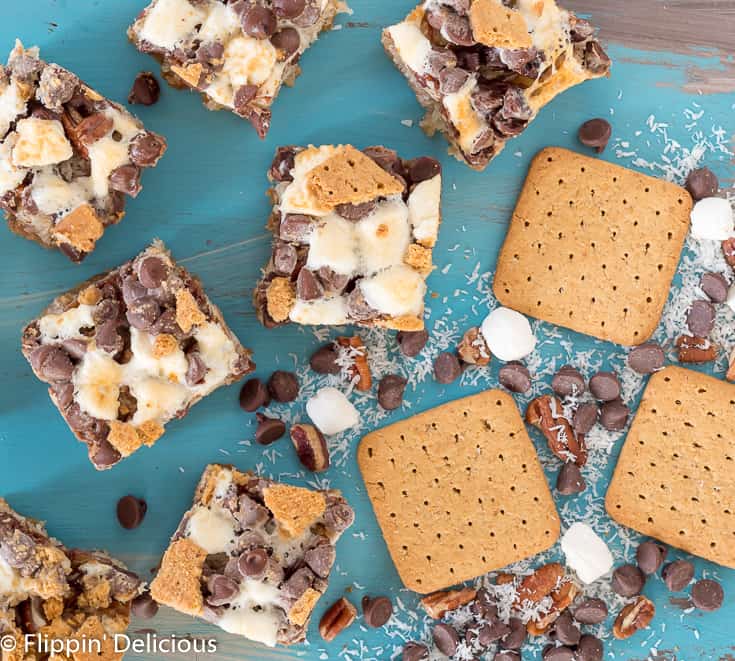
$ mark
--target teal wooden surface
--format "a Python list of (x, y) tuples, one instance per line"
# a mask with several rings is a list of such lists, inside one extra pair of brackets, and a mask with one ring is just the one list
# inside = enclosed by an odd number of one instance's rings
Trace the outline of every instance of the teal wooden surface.
[[(206, 112), (197, 96), (163, 87), (161, 102), (152, 108), (133, 108), (149, 128), (168, 137), (169, 151), (156, 169), (145, 174), (143, 194), (129, 203), (125, 221), (108, 231), (95, 252), (80, 267), (0, 228), (0, 458), (0, 492), (21, 512), (47, 521), (50, 531), (70, 545), (105, 548), (148, 577), (190, 499), (200, 471), (208, 461), (227, 461), (303, 484), (312, 478), (303, 474), (286, 439), (267, 452), (253, 443), (252, 419), (237, 408), (237, 386), (218, 391), (170, 427), (154, 448), (140, 451), (109, 472), (96, 474), (19, 352), (19, 330), (59, 292), (132, 256), (156, 236), (164, 240), (179, 260), (200, 276), (237, 335), (254, 351), (260, 377), (279, 366), (303, 363), (319, 342), (312, 332), (289, 327), (267, 331), (256, 322), (249, 295), (269, 251), (265, 173), (276, 145), (319, 143), (385, 144), (408, 158), (424, 154), (439, 157), (444, 167), (444, 222), (434, 258), (438, 268), (430, 278), (432, 326), (457, 331), (482, 320), (488, 308), (484, 286), (494, 265), (512, 207), (531, 156), (548, 143), (575, 148), (578, 124), (595, 115), (611, 119), (616, 143), (602, 157), (642, 168), (645, 162), (664, 164), (663, 150), (672, 158), (700, 143), (705, 161), (730, 185), (733, 179), (729, 141), (734, 131), (731, 57), (711, 49), (670, 53), (639, 48), (666, 48), (661, 22), (650, 22), (651, 40), (631, 39), (635, 47), (624, 45), (625, 34), (609, 30), (613, 77), (585, 84), (556, 99), (527, 130), (483, 173), (474, 173), (447, 156), (442, 138), (428, 139), (417, 126), (421, 113), (412, 93), (381, 50), (379, 29), (405, 16), (411, 3), (405, 0), (351, 0), (354, 15), (338, 17), (340, 28), (327, 34), (302, 58), (303, 75), (277, 100), (269, 139), (261, 143), (247, 124), (230, 114)], [(136, 71), (154, 69), (154, 63), (127, 43), (124, 30), (144, 4), (143, 0), (23, 0), (0, 23), (0, 50), (10, 51), (15, 37), (41, 46), (43, 57), (68, 67), (106, 95), (123, 102)], [(735, 652), (731, 621), (735, 612), (735, 573), (698, 560), (697, 570), (721, 577), (726, 587), (726, 606), (716, 614), (687, 613), (672, 602), (661, 580), (650, 581), (646, 591), (659, 608), (653, 629), (622, 643), (605, 641), (609, 659), (732, 659)], [(325, 480), (342, 490), (358, 511), (357, 523), (338, 545), (338, 568), (317, 614), (347, 589), (357, 604), (364, 593), (387, 593), (413, 610), (417, 598), (402, 590), (363, 490), (353, 453), (360, 434), (352, 434)], [(154, 621), (133, 623), (163, 634), (216, 636), (220, 647), (214, 659), (332, 658), (388, 659), (400, 648), (401, 638), (424, 635), (423, 614), (414, 620), (404, 613), (384, 631), (367, 630), (357, 624), (331, 645), (323, 644), (312, 623), (311, 645), (285, 650), (266, 650), (164, 609)], [(632, 554), (598, 508), (623, 438), (621, 434), (601, 468), (599, 480), (586, 496), (571, 503), (559, 501), (565, 524), (594, 515), (620, 561)], [(497, 383), (497, 363), (485, 373), (447, 388), (418, 378), (408, 395), (411, 406), (385, 417), (388, 422)], [(594, 359), (622, 365), (620, 348), (542, 325), (536, 329), (544, 345), (535, 360), (538, 370), (565, 355), (568, 340)], [(150, 509), (143, 525), (132, 533), (120, 529), (113, 512), (117, 499), (128, 492), (147, 498)], [(714, 27), (691, 37), (693, 47), (727, 40)], [(696, 71), (709, 82), (719, 77), (725, 92), (697, 93)], [(130, 659), (191, 658), (130, 653)], [(288, 413), (303, 416), (302, 399)], [(595, 2), (576, 3), (594, 15)], [(679, 7), (679, 21), (687, 21), (687, 8)], [(615, 23), (606, 2), (607, 28)], [(398, 369), (412, 370), (410, 363), (398, 361)], [(537, 646), (523, 658), (539, 658)], [(638, 382), (630, 395), (636, 398), (642, 385)], [(548, 461), (550, 480), (557, 469)], [(699, 3), (682, 3), (697, 12)]]

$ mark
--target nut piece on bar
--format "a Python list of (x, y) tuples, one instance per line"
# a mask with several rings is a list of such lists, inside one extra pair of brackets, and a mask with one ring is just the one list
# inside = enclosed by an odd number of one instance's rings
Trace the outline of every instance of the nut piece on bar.
[(274, 235), (271, 257), (253, 297), (259, 320), (267, 327), (289, 322), (310, 325), (335, 325), (352, 324), (412, 331), (423, 330), (425, 281), (432, 269), (432, 249), (436, 242), (441, 218), (441, 166), (435, 159), (425, 157), (404, 161), (393, 151), (384, 147), (369, 147), (361, 151), (349, 145), (317, 147), (280, 147), (268, 173), (273, 186), (269, 193), (274, 203), (268, 225)]
[(189, 88), (200, 92), (206, 107), (211, 110), (227, 109), (250, 121), (260, 138), (264, 138), (270, 128), (271, 107), (283, 84), (292, 85), (301, 70), (299, 64), (301, 56), (317, 39), (320, 33), (331, 28), (335, 16), (345, 5), (338, 0), (212, 0), (154, 0), (139, 15), (128, 31), (128, 37), (140, 52), (151, 54), (160, 64), (163, 77), (175, 88)]
[(335, 543), (354, 520), (354, 512), (338, 491), (316, 491), (284, 484), (239, 471), (232, 466), (213, 464), (206, 468), (196, 490), (192, 507), (183, 517), (164, 555), (159, 571), (151, 586), (153, 599), (183, 613), (203, 618), (227, 631), (270, 646), (294, 644), (303, 641), (315, 604), (326, 590), (335, 555)]
[(145, 130), (142, 123), (121, 106), (107, 99), (88, 87), (72, 73), (56, 64), (49, 64), (40, 59), (38, 47), (26, 49), (17, 40), (6, 67), (0, 67), (0, 207), (4, 210), (10, 230), (48, 248), (57, 248), (74, 262), (79, 262), (92, 251), (108, 226), (118, 223), (124, 215), (125, 195), (136, 197), (141, 189), (141, 169), (155, 166), (167, 147), (163, 137)]
[(405, 20), (384, 30), (382, 40), (386, 51), (406, 78), (427, 112), (421, 126), (430, 135), (440, 130), (451, 144), (450, 153), (474, 169), (481, 170), (502, 150), (507, 140), (522, 133), (541, 108), (558, 94), (583, 81), (608, 75), (611, 61), (595, 37), (595, 30), (590, 23), (557, 6), (554, 0), (511, 2), (507, 0), (426, 0), (412, 11)]
[(138, 256), (105, 274), (99, 275), (55, 299), (42, 315), (23, 329), (22, 350), (37, 377), (48, 384), (50, 397), (77, 438), (88, 445), (89, 458), (97, 470), (109, 468), (144, 445), (151, 446), (164, 432), (164, 425), (173, 418), (183, 417), (192, 405), (221, 386), (238, 380), (255, 368), (247, 351), (226, 325), (218, 308), (208, 299), (199, 280), (174, 261), (161, 242), (155, 242)]
[(99, 551), (86, 551), (66, 548), (57, 540), (50, 538), (42, 523), (15, 513), (4, 499), (0, 498), (0, 569), (3, 579), (0, 589), (0, 636), (14, 637), (21, 656), (3, 652), (2, 659), (46, 659), (48, 652), (36, 647), (39, 638), (70, 641), (84, 639), (98, 661), (119, 661), (124, 655), (115, 649), (115, 634), (124, 634), (129, 625), (131, 601), (143, 591), (144, 583), (120, 562)]

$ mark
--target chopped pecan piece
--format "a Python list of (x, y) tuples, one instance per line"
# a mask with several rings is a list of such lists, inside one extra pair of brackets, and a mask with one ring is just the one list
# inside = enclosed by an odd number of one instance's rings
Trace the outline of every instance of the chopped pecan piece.
[(708, 339), (701, 337), (689, 335), (682, 335), (676, 341), (676, 345), (678, 349), (678, 358), (680, 362), (687, 363), (702, 363), (709, 362), (715, 359), (717, 355), (717, 346)]
[(584, 466), (587, 460), (587, 450), (583, 435), (576, 435), (569, 421), (564, 417), (562, 404), (556, 397), (549, 395), (544, 395), (534, 399), (529, 403), (526, 413), (526, 421), (540, 430), (547, 440), (549, 447), (556, 456), (563, 461), (574, 461), (579, 467)]
[(527, 622), (527, 630), (530, 635), (535, 636), (541, 635), (547, 632), (551, 626), (559, 617), (571, 604), (578, 593), (578, 587), (572, 580), (562, 580), (561, 585), (550, 593), (553, 604), (552, 608), (545, 614), (534, 620)]
[(474, 589), (466, 587), (459, 590), (438, 591), (428, 595), (421, 599), (421, 604), (430, 616), (435, 619), (441, 619), (447, 612), (455, 610), (475, 599), (478, 592)]
[(560, 563), (550, 563), (540, 567), (533, 573), (524, 577), (521, 581), (517, 591), (516, 604), (522, 604), (527, 601), (534, 603), (538, 603), (545, 597), (549, 596), (560, 587), (560, 583), (564, 576), (564, 569)]
[(489, 364), (491, 359), (491, 353), (478, 327), (471, 327), (464, 335), (457, 348), (458, 354), (461, 360), (465, 363), (474, 365), (485, 366)]
[(727, 263), (733, 268), (735, 268), (735, 237), (732, 237), (722, 241), (722, 249), (724, 257)]
[(634, 601), (623, 608), (616, 619), (613, 628), (613, 633), (616, 639), (624, 639), (628, 638), (638, 631), (645, 628), (649, 625), (655, 614), (655, 605), (648, 599), (644, 596), (640, 595)]
[(731, 353), (729, 359), (729, 364), (728, 369), (726, 375), (726, 379), (731, 382), (735, 382), (735, 347)]
[(330, 642), (340, 633), (351, 625), (357, 617), (357, 610), (355, 606), (345, 598), (341, 597), (323, 615), (319, 623), (319, 630), (320, 634), (325, 641)]
[(339, 346), (349, 351), (349, 355), (353, 362), (349, 369), (350, 380), (352, 381), (357, 377), (356, 385), (355, 386), (357, 390), (365, 392), (370, 391), (372, 384), (372, 377), (368, 361), (367, 350), (362, 340), (358, 335), (350, 337), (339, 337), (335, 340)]

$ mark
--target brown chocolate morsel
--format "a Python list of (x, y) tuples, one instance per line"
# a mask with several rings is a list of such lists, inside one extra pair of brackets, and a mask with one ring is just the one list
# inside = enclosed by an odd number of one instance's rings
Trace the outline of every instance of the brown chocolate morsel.
[(287, 598), (295, 601), (304, 594), (305, 591), (312, 586), (316, 577), (308, 567), (301, 567), (294, 572), (283, 584), (281, 587), (283, 593)]
[(104, 438), (99, 444), (92, 458), (93, 463), (98, 467), (103, 468), (109, 467), (120, 461), (122, 457), (120, 453)]
[(470, 76), (469, 72), (457, 67), (444, 68), (439, 75), (440, 90), (443, 95), (452, 94), (457, 92), (462, 88), (469, 78)]
[(512, 392), (521, 393), (525, 393), (529, 391), (532, 385), (529, 371), (524, 365), (516, 361), (512, 361), (504, 365), (500, 368), (498, 377), (500, 384)]
[(30, 361), (36, 372), (43, 381), (50, 383), (68, 381), (71, 377), (74, 371), (74, 367), (68, 354), (65, 350), (58, 346), (50, 345), (42, 345), (34, 349), (30, 357)]
[(124, 303), (129, 306), (139, 299), (145, 297), (148, 293), (146, 288), (140, 282), (137, 277), (132, 275), (125, 278), (122, 283), (122, 294)]
[(251, 550), (243, 552), (240, 556), (237, 563), (238, 569), (240, 573), (243, 577), (248, 577), (252, 578), (262, 576), (266, 568), (268, 561), (268, 552), (263, 548), (255, 548)]
[(200, 44), (196, 51), (196, 62), (202, 64), (206, 70), (212, 71), (221, 70), (224, 62), (224, 45), (217, 41), (209, 41)]
[(435, 78), (439, 78), (441, 72), (447, 69), (456, 67), (457, 61), (456, 55), (450, 50), (441, 50), (433, 49), (429, 54), (426, 65), (429, 74)]
[(314, 272), (304, 267), (299, 272), (296, 282), (296, 290), (298, 299), (308, 301), (318, 299), (322, 297), (324, 293), (323, 286), (314, 273)]
[(405, 178), (405, 173), (402, 161), (395, 150), (388, 149), (382, 146), (370, 146), (361, 151), (370, 158), (383, 169), (388, 172), (403, 179)]
[(604, 73), (609, 69), (611, 61), (600, 44), (595, 40), (591, 40), (586, 44), (584, 55), (584, 66), (593, 73), (598, 74)]
[(560, 494), (568, 496), (577, 494), (583, 492), (586, 488), (586, 483), (582, 475), (580, 468), (573, 462), (567, 462), (561, 468), (557, 478), (556, 487)]
[(636, 557), (638, 566), (643, 573), (647, 575), (654, 574), (663, 563), (667, 553), (666, 547), (654, 541), (649, 540), (640, 544), (636, 552)]
[(241, 19), (242, 30), (248, 35), (257, 39), (266, 39), (273, 35), (277, 27), (277, 19), (273, 11), (261, 5), (255, 5), (252, 6), (242, 14)]
[(78, 178), (91, 176), (91, 161), (76, 153), (68, 160), (58, 164), (57, 167), (59, 174), (65, 181), (70, 182)]
[(361, 219), (372, 213), (376, 206), (376, 201), (369, 201), (358, 205), (350, 204), (341, 204), (336, 206), (335, 210), (337, 214), (346, 219), (356, 221)]
[(494, 657), (494, 661), (521, 661), (521, 657), (518, 651), (514, 650), (500, 650)]
[(210, 593), (206, 600), (209, 605), (216, 606), (221, 606), (230, 603), (231, 599), (238, 593), (238, 584), (230, 577), (220, 574), (216, 574), (209, 577), (207, 584), (208, 589)]
[(715, 174), (707, 167), (703, 167), (691, 171), (687, 177), (685, 187), (695, 201), (710, 197), (716, 196), (719, 190), (719, 181)]
[(186, 356), (188, 362), (187, 371), (185, 377), (187, 385), (191, 387), (200, 384), (204, 379), (207, 372), (207, 368), (201, 355), (198, 351), (189, 351)]
[(660, 345), (654, 342), (647, 342), (632, 349), (627, 358), (628, 366), (636, 372), (642, 374), (650, 374), (662, 368), (665, 362), (665, 354)]
[(521, 619), (516, 617), (510, 617), (508, 624), (510, 631), (501, 638), (501, 647), (502, 647), (508, 650), (517, 650), (521, 648), (527, 637), (527, 630)]
[(599, 412), (597, 404), (591, 402), (587, 402), (580, 405), (575, 412), (573, 416), (572, 423), (575, 432), (579, 434), (586, 434), (592, 429), (597, 420)]
[(600, 118), (594, 118), (583, 123), (578, 130), (578, 136), (579, 140), (583, 145), (594, 148), (597, 153), (602, 153), (606, 147), (611, 137), (612, 130), (612, 126), (606, 119)]
[(703, 300), (695, 300), (692, 304), (687, 314), (687, 326), (694, 336), (707, 337), (714, 327), (716, 312), (713, 305), (709, 301)]
[(580, 639), (576, 652), (576, 661), (602, 661), (604, 648), (603, 647), (603, 642), (593, 635), (589, 634), (585, 634)]
[(116, 168), (110, 173), (109, 178), (110, 188), (135, 198), (142, 189), (140, 181), (140, 168), (132, 164), (128, 164)]
[(161, 310), (157, 301), (151, 297), (145, 297), (136, 300), (128, 306), (126, 317), (131, 326), (139, 330), (147, 331), (150, 330), (161, 315)]
[(424, 329), (419, 331), (399, 331), (396, 337), (401, 353), (408, 357), (415, 357), (420, 353), (427, 343), (429, 338), (429, 333)]
[(349, 317), (358, 321), (367, 321), (377, 317), (380, 314), (368, 304), (360, 288), (356, 287), (349, 295), (346, 302)]
[(434, 362), (434, 377), (437, 382), (443, 384), (449, 384), (455, 381), (461, 374), (461, 367), (458, 359), (455, 354), (447, 352), (441, 352), (436, 358)]
[(557, 647), (552, 645), (547, 645), (542, 652), (542, 661), (574, 661), (574, 651), (570, 648), (566, 646), (561, 646)]
[(289, 58), (299, 51), (301, 43), (299, 32), (295, 28), (289, 27), (285, 27), (271, 36), (271, 42), (276, 49), (283, 52), (285, 57)]
[(321, 15), (321, 11), (320, 4), (312, 0), (308, 0), (302, 13), (290, 20), (297, 26), (303, 28), (307, 28), (315, 24)]
[(323, 266), (318, 269), (317, 274), (325, 290), (325, 291), (338, 294), (342, 293), (347, 286), (351, 278), (347, 275), (336, 273), (331, 267)]
[(565, 365), (558, 370), (552, 379), (551, 386), (553, 391), (561, 397), (575, 396), (584, 393), (585, 389), (585, 380), (581, 373), (575, 368), (570, 365)]
[(129, 146), (129, 155), (132, 162), (136, 165), (142, 167), (152, 167), (156, 165), (166, 150), (166, 142), (160, 137), (148, 132), (142, 132), (134, 137)]
[(281, 221), (279, 227), (279, 234), (280, 238), (286, 241), (303, 242), (308, 238), (312, 231), (314, 226), (314, 219), (308, 216), (297, 214), (287, 214)]
[(627, 564), (619, 567), (614, 570), (612, 578), (611, 586), (614, 592), (624, 597), (632, 597), (640, 594), (645, 584), (646, 578), (642, 571), (636, 566), (631, 564)]
[(255, 433), (255, 441), (261, 445), (269, 445), (282, 437), (286, 431), (286, 426), (284, 422), (278, 419), (268, 417), (259, 413), (257, 414), (258, 422)]
[(690, 583), (694, 575), (694, 567), (691, 562), (684, 560), (676, 560), (665, 566), (662, 571), (662, 577), (669, 590), (673, 592), (678, 592), (684, 590)]
[(606, 604), (602, 599), (596, 598), (587, 598), (580, 602), (573, 611), (573, 616), (576, 621), (582, 624), (588, 624), (590, 625), (602, 623), (608, 616), (608, 609)]
[(403, 661), (424, 661), (429, 659), (429, 650), (427, 646), (421, 643), (410, 641), (403, 647), (401, 659)]
[(150, 330), (151, 334), (156, 335), (163, 333), (172, 335), (178, 339), (182, 339), (186, 335), (176, 321), (176, 310), (172, 307), (164, 311)]
[(42, 61), (25, 51), (20, 54), (16, 54), (11, 57), (8, 62), (8, 67), (12, 75), (17, 78), (27, 81), (34, 80), (39, 72), (41, 72), (45, 65)]
[(407, 383), (407, 379), (399, 375), (391, 374), (383, 377), (379, 382), (377, 396), (378, 402), (381, 407), (386, 410), (394, 410), (400, 407), (403, 401), (403, 396)]
[(589, 384), (590, 391), (597, 400), (605, 402), (615, 400), (620, 396), (621, 390), (619, 381), (616, 375), (611, 372), (600, 371), (591, 378)]
[(272, 4), (273, 10), (278, 17), (285, 18), (293, 18), (299, 15), (304, 11), (306, 4), (305, 0), (273, 0)]
[(459, 645), (459, 637), (457, 631), (450, 625), (444, 623), (440, 623), (435, 626), (432, 633), (434, 643), (440, 652), (450, 657), (455, 654)]
[(535, 79), (539, 76), (542, 65), (545, 61), (543, 54), (535, 47), (530, 48), (516, 49), (498, 49), (498, 58), (503, 67), (526, 78)]
[(304, 560), (314, 573), (321, 578), (328, 578), (336, 557), (335, 548), (327, 540), (306, 551), (304, 555)]
[(240, 407), (247, 412), (254, 412), (262, 406), (267, 406), (270, 402), (270, 396), (267, 387), (257, 378), (251, 378), (243, 385), (240, 391), (239, 398)]
[(409, 177), (414, 184), (431, 179), (435, 176), (441, 173), (441, 165), (437, 160), (429, 157), (419, 157), (408, 162), (407, 167)]
[[(238, 500), (238, 504), (237, 517), (243, 526), (249, 527), (266, 522), (270, 517), (268, 510), (246, 494), (241, 494)], [(260, 537), (253, 542), (255, 546), (262, 545), (263, 541)], [(246, 543), (240, 548), (248, 548)]]
[(122, 308), (119, 302), (114, 299), (104, 299), (98, 303), (93, 312), (93, 319), (96, 324), (101, 324), (105, 322), (111, 322), (118, 323), (122, 317)]
[(324, 517), (325, 522), (333, 531), (341, 532), (350, 527), (354, 521), (355, 516), (354, 511), (347, 503), (344, 499), (332, 496), (328, 496), (327, 501), (327, 508)]
[(147, 511), (147, 504), (145, 500), (137, 498), (131, 495), (127, 495), (119, 499), (116, 508), (116, 512), (119, 523), (124, 528), (129, 530), (137, 528), (142, 522)]
[(131, 104), (140, 104), (146, 106), (154, 105), (160, 99), (160, 86), (156, 78), (152, 72), (139, 72), (136, 76), (128, 96), (128, 102)]
[(368, 596), (364, 596), (361, 603), (363, 611), (363, 615), (365, 622), (369, 627), (378, 628), (387, 623), (393, 613), (393, 607), (389, 598), (382, 596), (372, 598)]
[(282, 370), (276, 370), (271, 376), (268, 382), (268, 390), (271, 396), (278, 402), (285, 403), (295, 401), (298, 396), (299, 390), (299, 384), (298, 379), (295, 373)]
[(696, 607), (703, 611), (710, 612), (717, 610), (721, 607), (724, 601), (724, 591), (721, 585), (716, 581), (709, 579), (701, 579), (692, 586), (691, 593), (691, 597), (692, 601)]
[(338, 363), (339, 352), (333, 342), (321, 347), (314, 352), (310, 358), (310, 368), (319, 374), (340, 374), (342, 368)]
[[(269, 169), (269, 176), (272, 180), (277, 182), (292, 181), (293, 179), (290, 173), (294, 166), (294, 160), (297, 147), (288, 146), (277, 148), (276, 153)], [(308, 216), (297, 216), (301, 218), (308, 218)], [(289, 238), (281, 234), (282, 238)]]
[(131, 612), (137, 617), (143, 619), (151, 619), (157, 614), (159, 606), (157, 602), (151, 597), (150, 592), (147, 591), (142, 594), (135, 597), (131, 603)]
[(273, 249), (273, 267), (278, 274), (287, 276), (291, 276), (296, 268), (298, 257), (297, 251), (295, 247), (288, 243), (282, 243), (278, 242)]
[(95, 339), (96, 345), (104, 351), (112, 355), (116, 354), (124, 348), (124, 339), (118, 331), (118, 325), (116, 321), (112, 320), (108, 320), (98, 325), (95, 334)]
[(555, 640), (565, 645), (573, 646), (578, 644), (581, 637), (581, 633), (579, 627), (575, 624), (568, 609), (559, 616), (554, 624), (553, 630)]
[(726, 300), (729, 288), (729, 284), (726, 278), (721, 273), (707, 272), (702, 275), (700, 282), (700, 287), (711, 300), (716, 303), (722, 303)]
[(58, 405), (63, 412), (66, 409), (73, 403), (74, 397), (74, 385), (71, 383), (65, 383), (57, 383), (51, 384), (51, 389)]
[(451, 43), (461, 46), (472, 46), (475, 42), (469, 20), (466, 16), (462, 16), (454, 13), (448, 12), (443, 17), (443, 24), (441, 28), (442, 36)]
[(623, 429), (627, 423), (630, 412), (630, 408), (619, 399), (605, 402), (600, 409), (600, 423), (607, 431), (619, 431)]
[(138, 275), (141, 285), (149, 289), (158, 289), (168, 277), (169, 273), (169, 269), (164, 260), (159, 257), (149, 256), (140, 261), (138, 265)]
[(257, 95), (259, 89), (257, 85), (247, 84), (238, 88), (234, 95), (233, 102), (233, 106), (237, 114), (242, 115), (247, 115), (246, 110), (251, 102)]
[(572, 41), (576, 43), (583, 41), (585, 41), (595, 34), (595, 27), (588, 21), (574, 16), (572, 20), (571, 33)]
[(44, 67), (40, 77), (38, 89), (38, 98), (45, 107), (56, 112), (61, 112), (63, 104), (71, 100), (78, 88), (80, 81), (75, 75), (59, 66), (55, 64), (50, 64)]

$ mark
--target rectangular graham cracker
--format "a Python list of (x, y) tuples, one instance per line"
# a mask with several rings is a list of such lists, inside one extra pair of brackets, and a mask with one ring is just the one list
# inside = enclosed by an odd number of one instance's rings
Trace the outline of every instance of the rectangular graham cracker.
[(672, 366), (651, 377), (622, 451), (606, 497), (606, 508), (612, 518), (626, 526), (688, 552), (728, 567), (735, 568), (735, 440), (732, 433), (732, 421), (735, 417), (735, 385), (694, 371)]
[(543, 150), (534, 158), (516, 206), (498, 262), (494, 283), (494, 293), (502, 304), (528, 315), (602, 339), (629, 346), (641, 344), (651, 336), (659, 321), (689, 226), (692, 199), (687, 191), (677, 185), (560, 148), (552, 147)]
[(393, 561), (405, 586), (421, 594), (442, 589), (546, 550), (556, 542), (560, 528), (559, 518), (535, 450), (512, 396), (498, 390), (490, 390), (437, 407), (369, 434), (363, 438), (358, 451), (358, 462), (374, 510)]

